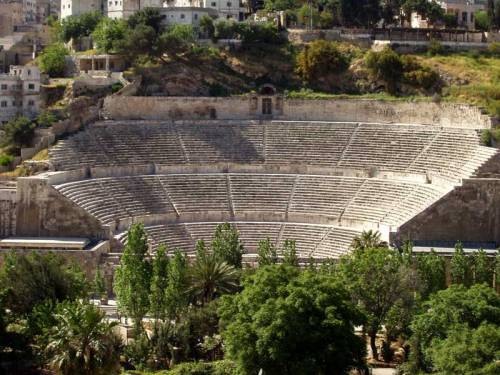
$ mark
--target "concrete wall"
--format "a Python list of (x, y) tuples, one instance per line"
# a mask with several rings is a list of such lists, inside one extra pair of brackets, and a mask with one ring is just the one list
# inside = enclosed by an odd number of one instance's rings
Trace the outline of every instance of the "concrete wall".
[[(326, 100), (283, 99), (273, 96), (273, 118), (282, 120), (368, 122), (431, 124), (449, 127), (472, 128), (491, 128), (491, 119), (478, 108), (463, 104), (422, 102), (385, 101), (375, 100), (346, 99)], [(156, 120), (209, 119), (214, 116), (220, 120), (243, 119), (255, 119), (262, 118), (262, 97), (240, 97), (222, 98), (200, 97), (135, 97), (111, 96), (104, 99), (104, 114), (109, 118), (120, 120), (133, 119)]]
[(16, 189), (0, 189), (0, 237), (5, 237), (10, 236), (15, 234), (16, 230)]
[(399, 231), (393, 236), (395, 240), (405, 240), (448, 241), (495, 242), (500, 243), (500, 179), (468, 179), (463, 181), (463, 185), (458, 187), (419, 215), (400, 227)]
[(49, 179), (45, 177), (33, 176), (35, 177), (23, 177), (18, 179), (17, 199), (17, 236), (76, 237), (83, 237), (93, 239), (107, 239), (109, 232), (108, 228), (102, 225), (98, 220), (91, 216), (84, 210), (65, 198), (51, 186), (49, 184)]

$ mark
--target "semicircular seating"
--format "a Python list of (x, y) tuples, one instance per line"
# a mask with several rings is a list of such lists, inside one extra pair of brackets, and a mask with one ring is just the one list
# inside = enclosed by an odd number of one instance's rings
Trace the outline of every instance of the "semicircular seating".
[[(123, 233), (131, 222), (145, 222), (152, 249), (163, 243), (192, 254), (196, 239), (209, 240), (217, 223), (229, 221), (236, 226), (247, 249), (254, 253), (259, 240), (269, 237), (279, 247), (285, 239), (296, 239), (300, 256), (320, 258), (336, 257), (347, 251), (354, 236), (366, 228), (386, 228), (393, 231), (451, 191), (461, 178), (470, 176), (496, 151), (480, 145), (476, 130), (447, 128), (425, 125), (265, 121), (197, 122), (109, 121), (96, 123), (58, 143), (49, 150), (52, 167), (57, 171), (83, 170), (87, 179), (53, 185), (64, 197), (109, 227), (116, 237), (124, 242)], [(440, 183), (427, 183), (437, 177)]]

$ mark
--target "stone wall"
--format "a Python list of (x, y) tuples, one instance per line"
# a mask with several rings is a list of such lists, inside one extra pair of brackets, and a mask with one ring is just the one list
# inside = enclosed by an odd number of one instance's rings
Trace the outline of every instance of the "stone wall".
[(491, 128), (491, 119), (476, 107), (463, 104), (423, 102), (386, 101), (374, 100), (353, 100), (349, 99), (337, 100), (312, 100), (290, 99), (284, 101), (284, 117), (296, 120), (348, 121), (424, 124), (431, 124), (449, 127), (472, 128)]
[(0, 189), (0, 238), (15, 235), (16, 231), (16, 189)]
[(463, 181), (463, 185), (456, 188), (443, 198), (405, 224), (400, 227), (398, 232), (393, 235), (393, 239), (397, 241), (412, 240), (439, 241), (451, 241), (492, 242), (500, 243), (500, 179), (468, 179)]
[(17, 236), (76, 237), (82, 237), (92, 239), (107, 239), (109, 236), (109, 229), (101, 224), (99, 221), (90, 215), (84, 210), (65, 198), (50, 185), (48, 177), (39, 176), (23, 177), (18, 179), (17, 204)]
[[(278, 120), (313, 121), (377, 122), (400, 123), (431, 124), (450, 127), (471, 128), (491, 128), (491, 119), (476, 107), (462, 104), (422, 102), (385, 101), (375, 100), (347, 99), (323, 100), (285, 99), (277, 96), (272, 98), (273, 102), (273, 118)], [(104, 102), (104, 113), (106, 117), (118, 120), (175, 120), (190, 119), (194, 120), (207, 119), (231, 120), (269, 118), (262, 116), (262, 96), (221, 98), (201, 97), (134, 97), (112, 96), (106, 98)]]

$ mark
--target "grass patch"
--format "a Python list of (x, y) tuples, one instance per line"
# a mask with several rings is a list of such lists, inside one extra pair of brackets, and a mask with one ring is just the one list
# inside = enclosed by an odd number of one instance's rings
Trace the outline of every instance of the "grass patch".
[(355, 94), (333, 94), (321, 92), (314, 91), (312, 90), (304, 89), (297, 91), (289, 91), (285, 93), (285, 96), (290, 99), (307, 99), (311, 100), (326, 99), (367, 99), (387, 101), (431, 101), (433, 98), (426, 96), (394, 96), (384, 92), (379, 93)]
[(43, 149), (33, 156), (30, 160), (39, 161), (45, 161), (49, 160), (48, 148), (45, 149)]

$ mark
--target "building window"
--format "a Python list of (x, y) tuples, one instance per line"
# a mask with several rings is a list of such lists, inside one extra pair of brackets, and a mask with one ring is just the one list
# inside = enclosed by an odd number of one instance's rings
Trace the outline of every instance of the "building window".
[(29, 90), (34, 90), (35, 88), (35, 84), (29, 84), (28, 87)]
[(31, 71), (29, 68), (27, 72), (28, 74), (29, 77), (31, 75)]
[(227, 2), (227, 7), (231, 7), (232, 5), (232, 3), (231, 2)]
[(2, 84), (1, 86), (1, 90), (7, 90), (8, 88), (9, 87), (5, 84)]
[(216, 2), (212, 2), (211, 5), (212, 7), (216, 7)]
[(468, 15), (467, 12), (462, 12), (462, 22), (465, 23), (467, 22)]
[(196, 14), (194, 14), (194, 19), (197, 20), (198, 19), (198, 15)]
[(182, 13), (180, 16), (181, 19), (184, 19), (185, 17), (184, 13), (183, 15)]
[(28, 102), (28, 106), (34, 106), (35, 103), (34, 100), (29, 100)]
[(109, 4), (109, 6), (112, 6), (112, 1), (110, 1)]
[(0, 103), (0, 107), (5, 108), (7, 107), (7, 101), (1, 101)]

